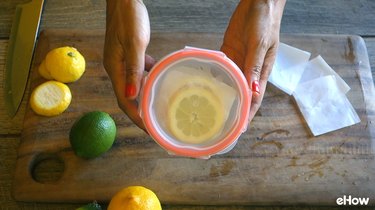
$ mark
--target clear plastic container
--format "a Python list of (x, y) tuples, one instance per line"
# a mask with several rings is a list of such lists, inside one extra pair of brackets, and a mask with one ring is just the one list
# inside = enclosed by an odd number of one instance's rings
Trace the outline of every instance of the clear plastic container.
[[(208, 158), (213, 155), (226, 153), (234, 147), (240, 135), (247, 130), (250, 104), (251, 100), (251, 92), (243, 74), (236, 64), (219, 51), (187, 47), (181, 50), (171, 53), (159, 61), (151, 70), (145, 78), (140, 96), (140, 115), (150, 136), (163, 148), (170, 154), (198, 158)], [(199, 122), (187, 128), (184, 120), (181, 116), (181, 108), (187, 107), (186, 103), (190, 105), (184, 110), (189, 110), (188, 115), (182, 113), (183, 117), (187, 116), (193, 121), (195, 114), (202, 119), (207, 119)], [(197, 105), (198, 113), (190, 110)], [(187, 103), (188, 99), (192, 99), (192, 103)], [(199, 99), (197, 103), (195, 99)]]

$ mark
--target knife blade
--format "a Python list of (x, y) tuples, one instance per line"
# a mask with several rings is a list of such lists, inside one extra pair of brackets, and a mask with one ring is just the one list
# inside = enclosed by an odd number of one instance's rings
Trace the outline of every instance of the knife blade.
[(26, 87), (34, 51), (39, 29), (39, 26), (44, 3), (44, 0), (32, 0), (31, 2), (17, 6), (11, 30), (6, 61), (4, 83), (4, 89), (5, 107), (9, 116), (14, 117), (20, 106)]

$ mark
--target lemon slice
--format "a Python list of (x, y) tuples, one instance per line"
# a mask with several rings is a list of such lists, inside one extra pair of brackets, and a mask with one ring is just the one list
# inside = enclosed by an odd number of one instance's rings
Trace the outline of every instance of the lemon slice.
[(170, 101), (170, 106), (168, 110), (169, 126), (171, 133), (179, 140), (186, 143), (192, 143), (197, 144), (205, 142), (209, 140), (217, 134), (223, 126), (224, 122), (224, 108), (219, 98), (209, 89), (203, 86), (195, 86), (193, 87), (184, 87), (177, 91)]
[(31, 107), (37, 114), (45, 116), (54, 116), (60, 114), (67, 109), (71, 101), (72, 96), (70, 90), (68, 86), (60, 82), (54, 81), (48, 81), (35, 88), (31, 95), (30, 102)]
[(184, 87), (188, 87), (186, 86), (193, 87), (202, 87), (210, 90), (214, 92), (217, 91), (217, 87), (212, 80), (212, 79), (207, 78), (203, 77), (193, 76), (187, 78), (183, 81), (181, 81), (181, 86)]

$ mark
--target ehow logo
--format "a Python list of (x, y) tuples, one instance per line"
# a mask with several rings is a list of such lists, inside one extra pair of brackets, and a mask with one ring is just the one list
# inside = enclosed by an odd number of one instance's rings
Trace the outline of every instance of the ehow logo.
[(336, 199), (337, 206), (338, 205), (359, 205), (363, 206), (364, 205), (368, 205), (369, 201), (369, 198), (353, 197), (350, 195), (345, 195), (342, 197), (340, 197)]

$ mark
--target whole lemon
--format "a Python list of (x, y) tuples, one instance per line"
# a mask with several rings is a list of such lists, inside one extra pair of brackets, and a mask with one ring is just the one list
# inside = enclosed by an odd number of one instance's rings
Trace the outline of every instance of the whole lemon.
[(73, 149), (77, 156), (88, 159), (97, 157), (109, 150), (112, 146), (116, 136), (116, 125), (114, 121), (108, 113), (99, 111), (94, 111), (88, 113), (84, 115), (74, 123), (70, 131), (70, 135), (69, 136), (71, 145)]
[(40, 65), (39, 64), (38, 70), (40, 75), (47, 80), (51, 80), (53, 79), (51, 75), (50, 76), (50, 72), (47, 69), (45, 65), (45, 61), (44, 59)]
[(155, 193), (149, 189), (142, 186), (130, 186), (125, 188), (124, 188), (115, 194), (112, 198), (107, 209), (110, 210), (125, 210), (123, 209), (130, 210), (162, 210), (161, 205), (159, 200)]
[(45, 59), (45, 66), (46, 70), (45, 71), (49, 73), (52, 78), (56, 80), (64, 83), (68, 83), (73, 82), (77, 80), (82, 76), (84, 72), (86, 67), (86, 63), (84, 58), (80, 52), (75, 48), (66, 46), (62, 47), (56, 48), (48, 52)]

